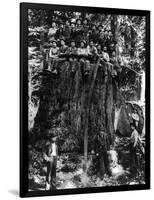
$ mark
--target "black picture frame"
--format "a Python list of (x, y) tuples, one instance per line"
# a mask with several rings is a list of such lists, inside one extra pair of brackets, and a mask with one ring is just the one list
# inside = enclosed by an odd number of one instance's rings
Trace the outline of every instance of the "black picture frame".
[[(150, 11), (144, 10), (138, 10), (106, 8), (92, 7), (61, 5), (29, 3), (20, 3), (20, 197), (26, 197), (47, 196), (56, 195), (75, 194), (88, 193), (109, 192), (122, 191), (137, 190), (141, 190), (150, 189)], [(28, 83), (28, 38), (27, 40), (28, 32), (28, 16), (27, 9), (47, 9), (67, 11), (74, 11), (102, 13), (129, 15), (145, 16), (146, 20), (146, 81), (146, 133), (147, 131), (146, 138), (145, 157), (146, 161), (145, 180), (145, 184), (141, 185), (109, 186), (105, 187), (72, 189), (66, 189), (50, 191), (28, 191)]]

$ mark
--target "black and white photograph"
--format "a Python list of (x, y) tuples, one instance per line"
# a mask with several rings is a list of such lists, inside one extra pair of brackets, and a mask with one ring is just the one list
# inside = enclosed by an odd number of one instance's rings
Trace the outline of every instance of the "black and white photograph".
[(112, 14), (104, 12), (77, 11), (32, 8), (27, 10), (28, 14), (28, 29), (27, 33), (28, 43), (28, 155), (28, 191), (51, 191), (67, 189), (92, 188), (116, 186), (145, 185), (146, 181), (145, 174), (146, 156), (146, 133), (146, 66), (146, 57), (147, 53), (146, 46), (146, 17), (141, 15), (117, 14)]

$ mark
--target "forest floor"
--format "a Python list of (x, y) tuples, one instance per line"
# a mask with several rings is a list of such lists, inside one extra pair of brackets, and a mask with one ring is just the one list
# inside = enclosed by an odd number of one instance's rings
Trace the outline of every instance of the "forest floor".
[[(87, 175), (84, 174), (83, 169), (83, 156), (71, 156), (71, 157), (64, 154), (60, 156), (57, 162), (56, 183), (56, 189), (65, 189), (74, 188), (95, 187), (115, 186), (122, 185), (128, 185), (143, 184), (145, 183), (144, 178), (144, 174), (142, 170), (138, 171), (137, 175), (133, 177), (130, 174), (128, 168), (127, 170), (123, 170), (122, 174), (118, 176), (110, 176), (106, 174), (105, 174), (103, 179), (101, 180), (94, 172), (93, 174), (93, 170), (91, 167), (90, 162), (88, 163), (89, 167)], [(37, 171), (37, 173), (31, 173), (29, 176), (29, 190), (32, 191), (41, 190), (45, 190), (45, 179), (46, 167), (43, 167), (43, 168)]]

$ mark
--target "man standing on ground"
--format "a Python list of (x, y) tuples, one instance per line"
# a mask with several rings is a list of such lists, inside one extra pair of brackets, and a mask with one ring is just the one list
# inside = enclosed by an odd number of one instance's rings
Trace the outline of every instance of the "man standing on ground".
[(58, 148), (56, 143), (57, 139), (57, 135), (55, 134), (54, 134), (51, 139), (49, 146), (48, 144), (47, 154), (45, 154), (45, 159), (47, 162), (47, 167), (46, 184), (46, 190), (49, 190), (56, 189), (56, 168), (57, 164)]
[(137, 158), (137, 154), (136, 149), (137, 151), (137, 146), (139, 138), (139, 135), (136, 129), (136, 125), (133, 123), (130, 124), (132, 132), (131, 134), (130, 141), (130, 167), (131, 175), (135, 175), (137, 172), (138, 163)]

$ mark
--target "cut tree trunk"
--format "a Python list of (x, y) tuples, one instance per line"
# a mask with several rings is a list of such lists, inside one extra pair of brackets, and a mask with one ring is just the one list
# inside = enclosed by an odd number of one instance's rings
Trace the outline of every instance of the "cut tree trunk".
[(86, 173), (87, 171), (87, 165), (88, 149), (88, 133), (89, 117), (91, 105), (91, 99), (94, 87), (95, 82), (98, 69), (100, 62), (100, 58), (98, 58), (98, 60), (94, 68), (94, 70), (92, 76), (92, 81), (89, 89), (88, 98), (87, 106), (85, 107), (87, 107), (85, 111), (85, 121), (84, 136), (84, 159), (85, 165), (84, 169)]

